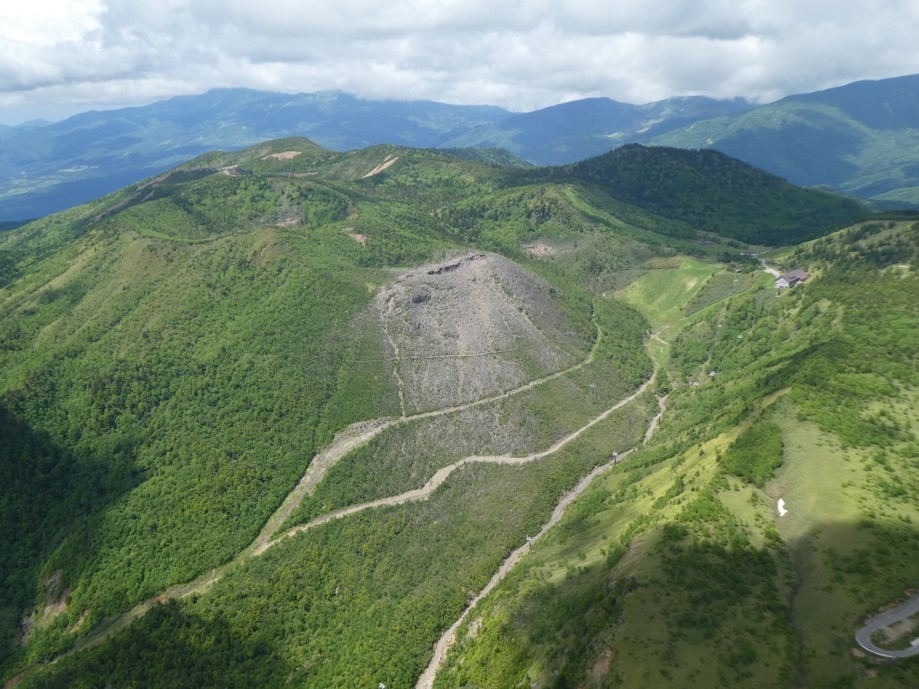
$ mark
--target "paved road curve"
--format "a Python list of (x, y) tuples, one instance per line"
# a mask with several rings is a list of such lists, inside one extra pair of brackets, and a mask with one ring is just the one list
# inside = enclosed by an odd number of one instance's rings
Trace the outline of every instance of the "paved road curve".
[(856, 632), (855, 638), (859, 645), (868, 652), (889, 659), (899, 659), (919, 655), (919, 645), (911, 646), (905, 649), (891, 650), (880, 648), (871, 641), (871, 637), (876, 631), (909, 617), (919, 612), (919, 592), (911, 598), (897, 607), (880, 614), (868, 620), (866, 624)]

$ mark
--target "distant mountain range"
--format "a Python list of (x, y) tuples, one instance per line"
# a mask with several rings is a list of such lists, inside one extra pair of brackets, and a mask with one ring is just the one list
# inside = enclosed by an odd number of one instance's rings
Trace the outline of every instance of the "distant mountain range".
[(850, 195), (872, 200), (880, 206), (919, 206), (919, 75), (876, 81), (865, 81), (815, 93), (791, 96), (744, 112), (695, 123), (677, 130), (646, 139), (645, 143), (691, 148), (711, 147), (764, 169), (802, 186), (824, 185)]
[(292, 95), (237, 89), (211, 91), (198, 96), (177, 97), (146, 106), (80, 114), (58, 123), (35, 122), (0, 129), (0, 221), (12, 221), (41, 216), (70, 207), (163, 171), (211, 149), (237, 150), (261, 141), (289, 136), (305, 136), (329, 149), (345, 151), (382, 143), (428, 148), (500, 148), (512, 153), (524, 164), (555, 165), (576, 162), (633, 142), (687, 148), (713, 148), (804, 186), (823, 186), (885, 206), (919, 206), (919, 75), (853, 84), (757, 106), (746, 101), (683, 96), (645, 105), (624, 104), (605, 98), (577, 100), (528, 113), (514, 113), (493, 106), (460, 106), (424, 101), (371, 101), (336, 92)]

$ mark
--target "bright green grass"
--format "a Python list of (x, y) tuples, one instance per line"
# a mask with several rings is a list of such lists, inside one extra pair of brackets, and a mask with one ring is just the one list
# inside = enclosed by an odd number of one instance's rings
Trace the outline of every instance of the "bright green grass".
[(766, 487), (765, 496), (772, 507), (780, 496), (785, 500), (788, 513), (775, 522), (794, 559), (798, 580), (792, 613), (804, 660), (802, 674), (812, 686), (844, 681), (854, 682), (853, 686), (901, 686), (901, 670), (910, 664), (878, 673), (859, 661), (850, 651), (858, 624), (879, 606), (902, 596), (911, 576), (919, 575), (919, 562), (901, 518), (919, 519), (915, 505), (902, 507), (894, 514), (884, 515), (885, 503), (871, 488), (871, 475), (876, 469), (863, 450), (844, 449), (835, 437), (797, 419), (790, 404), (776, 417), (785, 437), (785, 464)]
[(667, 325), (672, 325), (679, 321), (687, 304), (702, 290), (708, 280), (721, 270), (717, 267), (691, 258), (673, 259), (664, 267), (651, 270), (626, 288), (621, 294), (625, 301), (639, 310), (650, 322), (655, 330)]
[[(624, 464), (600, 479), (578, 500), (557, 528), (536, 546), (519, 569), (483, 603), (460, 633), (456, 652), (450, 656), (437, 687), (472, 686), (498, 676), (509, 686), (524, 679), (533, 687), (552, 687), (560, 674), (571, 684), (594, 676), (600, 683), (589, 682), (584, 686), (723, 686), (727, 680), (734, 686), (766, 686), (777, 681), (788, 665), (781, 637), (758, 655), (776, 658), (754, 681), (731, 668), (748, 648), (748, 641), (725, 645), (725, 640), (750, 638), (750, 629), (775, 620), (738, 622), (755, 609), (753, 600), (736, 602), (738, 616), (728, 619), (714, 637), (690, 631), (675, 622), (690, 611), (681, 597), (671, 595), (660, 573), (667, 571), (662, 556), (670, 552), (662, 537), (661, 525), (675, 521), (717, 473), (716, 451), (727, 444), (727, 439), (717, 439), (702, 448), (674, 458), (649, 471)], [(719, 644), (727, 664), (710, 661)], [(597, 619), (596, 610), (606, 610), (618, 621)], [(554, 629), (552, 642), (542, 635)], [(612, 593), (612, 599), (601, 596), (602, 591)]]
[(742, 273), (722, 272), (714, 275), (706, 282), (704, 286), (683, 309), (687, 316), (703, 309), (749, 289), (757, 280), (758, 276), (754, 273)]

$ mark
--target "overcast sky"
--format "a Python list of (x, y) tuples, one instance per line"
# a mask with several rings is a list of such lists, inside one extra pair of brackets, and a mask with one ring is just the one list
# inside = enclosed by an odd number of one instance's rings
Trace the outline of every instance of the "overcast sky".
[(527, 111), (576, 98), (603, 96), (630, 103), (645, 103), (678, 95), (738, 96), (761, 102), (860, 80), (919, 73), (919, 0), (507, 0), (100, 0), (4, 0), (0, 13), (0, 123), (13, 124), (38, 116), (54, 120), (84, 110), (144, 104), (170, 96), (199, 93), (215, 87), (242, 87), (291, 92), (342, 90), (367, 98), (428, 99), (454, 103), (499, 105), (512, 110)]

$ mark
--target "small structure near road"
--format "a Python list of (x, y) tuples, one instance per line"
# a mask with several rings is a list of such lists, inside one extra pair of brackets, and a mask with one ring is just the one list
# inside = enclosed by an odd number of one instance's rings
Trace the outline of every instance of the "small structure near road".
[(808, 274), (798, 269), (796, 269), (778, 276), (775, 280), (775, 288), (780, 289), (786, 289), (791, 288), (802, 282), (806, 281), (809, 277)]

